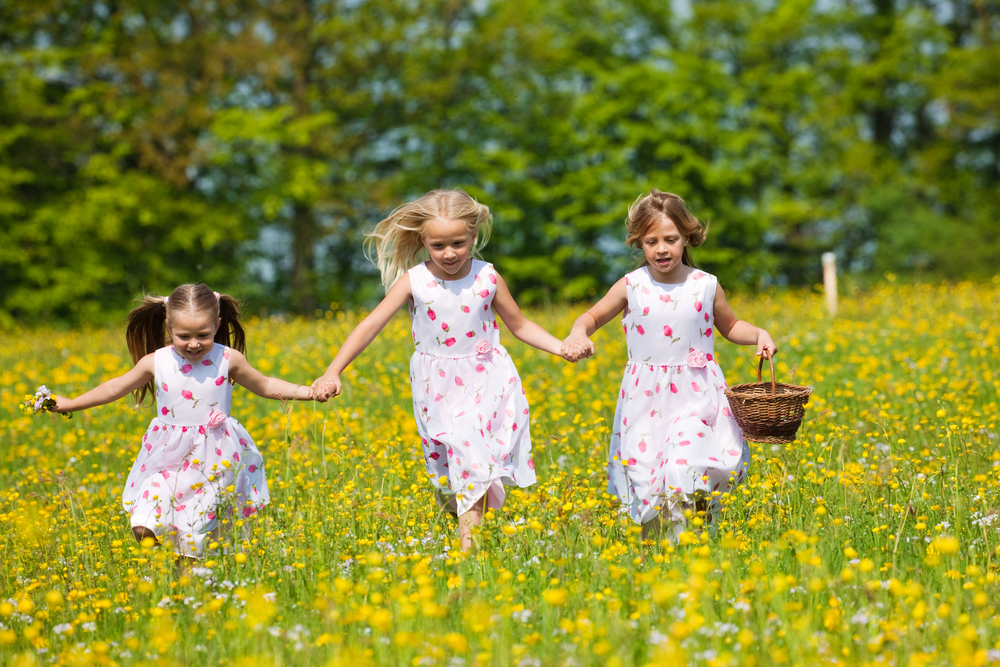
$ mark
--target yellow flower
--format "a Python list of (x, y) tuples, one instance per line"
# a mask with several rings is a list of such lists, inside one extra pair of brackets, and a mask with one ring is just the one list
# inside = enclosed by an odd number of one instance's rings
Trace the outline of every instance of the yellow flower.
[(561, 588), (555, 589), (547, 589), (542, 592), (542, 597), (547, 604), (558, 607), (564, 605), (568, 596), (568, 590)]

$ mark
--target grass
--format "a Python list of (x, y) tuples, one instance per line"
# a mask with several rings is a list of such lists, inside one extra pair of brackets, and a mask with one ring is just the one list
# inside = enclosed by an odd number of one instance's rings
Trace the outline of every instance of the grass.
[[(249, 540), (219, 546), (195, 568), (179, 574), (169, 551), (134, 544), (120, 502), (121, 488), (152, 409), (133, 410), (125, 400), (66, 419), (18, 414), (16, 404), (43, 382), (60, 394), (75, 394), (129, 367), (121, 327), (67, 333), (38, 329), (0, 335), (0, 575), (0, 664), (144, 664), (491, 665), (804, 664), (977, 665), (1000, 662), (997, 573), (1000, 442), (997, 438), (1000, 278), (989, 284), (900, 285), (888, 281), (842, 300), (840, 316), (827, 318), (819, 296), (799, 291), (732, 301), (738, 316), (768, 329), (780, 345), (778, 379), (814, 386), (814, 394), (795, 444), (755, 446), (751, 475), (728, 499), (717, 533), (686, 533), (680, 544), (641, 542), (639, 531), (605, 491), (606, 446), (626, 349), (616, 326), (597, 334), (598, 357), (573, 366), (505, 338), (528, 392), (538, 484), (509, 493), (506, 507), (488, 515), (479, 556), (458, 554), (455, 521), (437, 510), (422, 462), (408, 387), (409, 325), (401, 314), (347, 373), (345, 395), (329, 404), (266, 402), (237, 387), (232, 412), (248, 428), (264, 455), (273, 504), (248, 522)], [(252, 321), (249, 336), (251, 362), (264, 372), (307, 383), (320, 374), (361, 313), (339, 313), (318, 321)], [(756, 379), (753, 350), (722, 343), (716, 352), (731, 384)], [(562, 307), (530, 315), (559, 336), (565, 335), (578, 309)]]

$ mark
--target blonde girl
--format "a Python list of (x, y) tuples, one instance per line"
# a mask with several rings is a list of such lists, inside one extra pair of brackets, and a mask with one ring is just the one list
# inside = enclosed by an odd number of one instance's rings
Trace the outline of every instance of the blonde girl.
[(473, 257), (488, 239), (492, 221), (489, 209), (461, 190), (436, 190), (396, 210), (376, 226), (368, 241), (374, 248), (387, 296), (350, 334), (323, 376), (312, 384), (318, 401), (341, 393), (341, 372), (370, 344), (398, 309), (408, 303), (415, 349), (409, 368), (415, 418), (421, 439), (428, 477), (437, 489), (438, 500), (457, 514), (462, 550), (472, 548), (472, 530), (481, 524), (484, 509), (501, 507), (505, 499), (504, 485), (529, 486), (536, 481), (531, 453), (528, 406), (517, 370), (500, 341), (497, 314), (516, 338), (545, 352), (560, 355), (560, 341), (523, 315), (494, 266)]
[(724, 396), (725, 378), (714, 356), (715, 331), (735, 344), (756, 346), (758, 355), (773, 355), (778, 349), (767, 331), (736, 318), (716, 277), (694, 268), (688, 248), (702, 244), (708, 230), (690, 213), (680, 197), (653, 189), (649, 195), (638, 198), (628, 210), (626, 244), (643, 252), (642, 266), (620, 279), (598, 303), (577, 319), (563, 349), (570, 360), (590, 356), (595, 350), (589, 336), (624, 310), (622, 321), (629, 355), (619, 393), (609, 450), (609, 492), (617, 496), (646, 534), (659, 531), (662, 521), (667, 522), (671, 537), (683, 532), (691, 506), (703, 506), (711, 520), (719, 507), (718, 498), (745, 477), (751, 453)]
[(230, 413), (233, 381), (264, 398), (310, 400), (311, 389), (259, 373), (244, 357), (246, 336), (240, 320), (240, 306), (232, 296), (211, 291), (206, 285), (185, 284), (176, 288), (168, 297), (144, 296), (129, 316), (125, 337), (135, 366), (122, 376), (110, 380), (73, 399), (55, 396), (57, 412), (72, 412), (107, 404), (132, 393), (139, 404), (148, 395), (155, 396), (157, 411), (144, 436), (123, 490), (123, 504), (130, 517), (133, 536), (139, 541), (149, 537), (172, 542), (178, 556), (202, 558), (207, 538), (219, 532), (220, 524), (251, 515), (270, 502), (262, 458), (249, 434)]

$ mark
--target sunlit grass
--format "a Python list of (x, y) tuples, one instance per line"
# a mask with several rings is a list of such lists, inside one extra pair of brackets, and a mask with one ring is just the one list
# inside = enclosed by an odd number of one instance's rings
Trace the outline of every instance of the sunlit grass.
[[(0, 625), (0, 664), (313, 664), (488, 665), (807, 664), (968, 665), (1000, 662), (997, 573), (1000, 443), (997, 437), (1000, 279), (986, 285), (899, 286), (889, 283), (843, 300), (837, 320), (826, 317), (820, 296), (798, 292), (732, 301), (738, 316), (769, 329), (780, 345), (778, 379), (815, 387), (805, 422), (792, 446), (755, 446), (751, 476), (729, 499), (717, 534), (688, 533), (679, 545), (640, 543), (639, 531), (605, 492), (605, 450), (626, 348), (616, 326), (597, 334), (598, 356), (575, 367), (504, 337), (528, 390), (538, 484), (510, 492), (505, 509), (488, 513), (480, 556), (460, 556), (454, 520), (438, 512), (423, 467), (408, 389), (409, 326), (401, 314), (346, 374), (345, 395), (328, 405), (263, 401), (237, 387), (233, 408), (263, 452), (273, 504), (248, 522), (250, 538), (233, 546), (222, 540), (206, 560), (186, 574), (176, 572), (171, 552), (134, 544), (120, 502), (121, 488), (152, 409), (133, 410), (125, 400), (72, 418), (21, 416), (16, 405), (40, 383), (72, 395), (129, 367), (122, 331), (116, 328), (73, 333), (34, 330), (0, 336)], [(249, 358), (262, 371), (305, 384), (320, 374), (360, 313), (319, 320), (251, 322)], [(717, 354), (731, 384), (756, 379), (753, 350), (722, 344)], [(558, 336), (566, 335), (577, 308), (530, 313)]]

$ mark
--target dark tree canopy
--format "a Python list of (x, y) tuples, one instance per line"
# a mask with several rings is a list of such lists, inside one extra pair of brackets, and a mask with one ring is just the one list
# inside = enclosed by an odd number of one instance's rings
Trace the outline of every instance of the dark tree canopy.
[(84, 322), (122, 311), (141, 290), (158, 293), (197, 279), (250, 298), (253, 307), (309, 313), (338, 304), (370, 303), (381, 293), (373, 269), (362, 253), (363, 234), (392, 208), (435, 187), (464, 187), (492, 208), (498, 222), (487, 250), (521, 302), (591, 298), (631, 266), (622, 225), (628, 204), (652, 186), (679, 193), (712, 230), (695, 259), (727, 284), (746, 287), (817, 282), (820, 252), (837, 251), (843, 268), (865, 275), (885, 272), (951, 279), (993, 276), (1000, 247), (1000, 6), (990, 2), (895, 0), (824, 3), (801, 0), (698, 0), (681, 15), (653, 0), (525, 0), (521, 2), (273, 0), (0, 3), (0, 323), (51, 317)]

